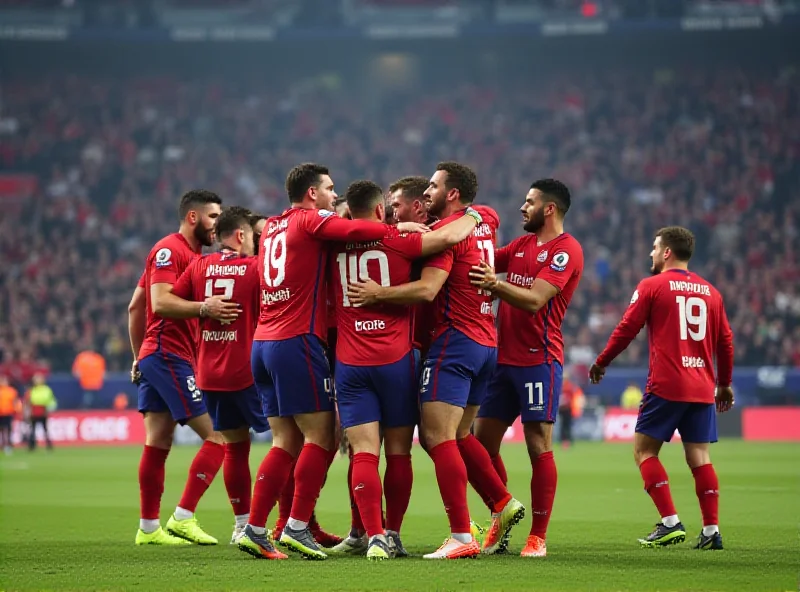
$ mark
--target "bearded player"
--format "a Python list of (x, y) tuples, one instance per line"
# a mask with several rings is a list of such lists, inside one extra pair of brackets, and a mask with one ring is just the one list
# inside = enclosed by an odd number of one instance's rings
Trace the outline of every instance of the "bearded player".
[[(558, 410), (562, 384), (564, 354), (561, 327), (565, 313), (583, 272), (583, 252), (576, 239), (564, 231), (563, 222), (571, 203), (570, 192), (563, 183), (551, 178), (533, 182), (521, 209), (524, 230), (528, 233), (495, 252), (495, 270), (486, 261), (472, 271), (473, 284), (500, 299), (498, 365), (475, 424), (475, 435), (488, 452), (498, 473), (506, 481), (505, 468), (499, 453), (502, 439), (509, 426), (521, 415), (532, 470), (531, 489), (532, 527), (522, 557), (544, 557), (546, 553), (546, 535), (557, 484), (557, 472), (553, 456), (552, 433)], [(484, 552), (495, 552), (508, 545), (493, 524), (484, 540)], [(494, 275), (507, 271), (507, 281), (501, 281)]]
[(635, 428), (634, 453), (645, 487), (661, 517), (654, 530), (638, 542), (645, 547), (660, 547), (685, 541), (686, 534), (673, 503), (667, 473), (658, 457), (664, 442), (669, 442), (676, 430), (680, 434), (687, 463), (693, 475), (703, 521), (703, 525), (694, 549), (721, 550), (723, 546), (718, 520), (719, 482), (710, 457), (710, 444), (717, 441), (716, 412), (727, 412), (735, 402), (731, 386), (733, 366), (733, 337), (720, 293), (707, 281), (687, 268), (696, 242), (689, 229), (675, 226), (659, 229), (653, 242), (651, 277), (640, 282), (621, 321), (612, 334), (604, 350), (590, 369), (590, 380), (595, 384), (602, 380), (606, 368), (630, 343), (646, 324), (648, 331), (650, 356), (648, 380)]
[[(131, 342), (136, 360), (131, 373), (138, 383), (138, 407), (144, 418), (146, 441), (139, 467), (141, 518), (135, 544), (175, 545), (183, 543), (216, 544), (217, 540), (200, 527), (193, 512), (222, 464), (224, 454), (221, 436), (215, 432), (201, 393), (196, 384), (194, 368), (197, 325), (195, 318), (213, 315), (224, 319), (236, 314), (236, 306), (216, 296), (201, 302), (184, 302), (176, 318), (167, 319), (160, 316), (164, 302), (182, 273), (199, 254), (202, 247), (213, 244), (215, 222), (220, 212), (221, 199), (214, 192), (195, 190), (182, 195), (179, 209), (181, 221), (179, 231), (157, 242), (148, 256), (145, 271), (129, 307), (134, 313), (129, 320)], [(176, 423), (189, 425), (204, 442), (191, 464), (187, 483), (179, 504), (167, 524), (167, 533), (159, 526), (160, 503), (164, 487), (164, 472)], [(144, 298), (146, 327), (143, 337), (139, 303)]]

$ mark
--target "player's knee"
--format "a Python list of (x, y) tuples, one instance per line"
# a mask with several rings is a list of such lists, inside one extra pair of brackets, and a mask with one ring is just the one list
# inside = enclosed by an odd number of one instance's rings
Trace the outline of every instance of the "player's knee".
[(686, 445), (684, 447), (685, 458), (687, 465), (692, 469), (711, 463), (709, 447), (702, 447)]
[(220, 432), (212, 431), (205, 439), (205, 441), (210, 442), (221, 445), (225, 443), (225, 440), (223, 436)]

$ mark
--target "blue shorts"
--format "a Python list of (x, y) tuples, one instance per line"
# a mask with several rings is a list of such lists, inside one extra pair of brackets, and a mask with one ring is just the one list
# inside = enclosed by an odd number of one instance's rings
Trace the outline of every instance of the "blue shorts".
[(173, 419), (183, 425), (187, 420), (205, 414), (207, 411), (202, 392), (196, 387), (194, 371), (189, 362), (175, 355), (167, 353), (153, 353), (139, 361), (138, 366), (142, 376), (138, 389), (138, 410), (143, 413), (148, 412), (170, 412)]
[(456, 329), (448, 329), (433, 341), (424, 364), (420, 381), (419, 403), (439, 401), (463, 408), (469, 405), (480, 405), (485, 397), (490, 379), (496, 366), (497, 348), (480, 345)]
[(717, 441), (716, 409), (714, 404), (680, 402), (668, 400), (651, 393), (646, 393), (641, 401), (635, 431), (664, 442), (669, 442), (677, 429), (683, 442), (694, 443), (713, 443)]
[(417, 386), (419, 378), (419, 353), (412, 351), (395, 363), (376, 366), (354, 366), (337, 362), (335, 376), (336, 395), (341, 426), (347, 428), (378, 421), (384, 427), (389, 428), (415, 426), (418, 422)]
[(265, 405), (267, 417), (290, 417), (301, 414), (334, 410), (334, 406), (331, 374), (325, 348), (320, 339), (314, 335), (308, 334), (284, 340), (270, 341), (253, 341), (251, 364), (256, 388)]
[(265, 432), (269, 430), (266, 412), (266, 401), (258, 392), (254, 384), (245, 389), (237, 391), (203, 391), (209, 413), (213, 421), (214, 429), (218, 431), (231, 430), (248, 427), (259, 433)]
[(560, 363), (553, 362), (527, 367), (513, 366), (502, 364), (497, 366), (489, 386), (488, 394), (479, 411), (478, 417), (498, 419), (510, 426), (520, 414), (522, 423), (533, 422), (556, 422), (563, 379), (563, 370)]

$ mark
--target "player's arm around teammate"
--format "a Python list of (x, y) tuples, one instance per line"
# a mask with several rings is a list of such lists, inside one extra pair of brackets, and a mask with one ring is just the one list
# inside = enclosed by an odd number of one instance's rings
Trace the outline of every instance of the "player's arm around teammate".
[(508, 427), (521, 415), (527, 448), (532, 467), (531, 485), (533, 513), (532, 527), (522, 557), (545, 557), (546, 551), (545, 538), (556, 490), (557, 472), (552, 450), (552, 436), (562, 384), (563, 346), (561, 323), (572, 296), (579, 283), (583, 266), (582, 250), (576, 240), (564, 231), (564, 217), (571, 204), (569, 191), (564, 184), (550, 178), (533, 182), (521, 210), (524, 230), (529, 233), (497, 252), (497, 265), (507, 273), (507, 280), (500, 282), (491, 266), (484, 262), (472, 269), (470, 276), (473, 284), (500, 299), (499, 316), (500, 321), (498, 365), (475, 423), (475, 436), (485, 447), (499, 473), (505, 473), (499, 454), (503, 437)]

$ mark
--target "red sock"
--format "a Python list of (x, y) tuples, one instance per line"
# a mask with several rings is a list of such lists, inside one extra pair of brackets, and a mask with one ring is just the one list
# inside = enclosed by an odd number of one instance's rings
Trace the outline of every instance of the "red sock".
[(252, 483), (249, 462), (249, 456), (251, 444), (249, 439), (239, 442), (226, 444), (223, 466), (223, 477), (227, 494), (235, 515), (241, 515), (248, 514), (250, 508)]
[(351, 486), (368, 537), (383, 534), (381, 505), (383, 492), (378, 468), (379, 460), (376, 455), (369, 453), (356, 453), (353, 458), (352, 464), (353, 468)]
[(308, 523), (318, 498), (327, 473), (329, 455), (329, 451), (313, 443), (306, 443), (303, 448), (298, 458), (295, 470), (295, 493), (292, 505), (291, 518), (299, 521)]
[(499, 453), (495, 456), (491, 457), (491, 460), (494, 467), (503, 484), (507, 486), (508, 481), (508, 477), (506, 469), (502, 458)]
[(668, 476), (663, 466), (658, 457), (650, 457), (640, 464), (639, 468), (644, 482), (645, 489), (650, 496), (656, 506), (661, 517), (676, 515), (677, 512), (673, 503), (669, 486)]
[(287, 482), (295, 460), (286, 450), (273, 446), (264, 459), (259, 467), (253, 491), (250, 512), (249, 524), (258, 527), (265, 527), (270, 512), (276, 503)]
[(455, 440), (448, 440), (430, 449), (429, 453), (434, 463), (436, 476), (441, 495), (450, 524), (451, 533), (470, 533), (470, 519), (467, 501), (466, 489), (467, 485), (467, 470)]
[(530, 534), (545, 540), (548, 526), (552, 511), (557, 484), (557, 470), (552, 451), (548, 451), (538, 456), (533, 466), (531, 482), (532, 512), (533, 516)]
[(164, 491), (165, 471), (165, 465), (170, 449), (163, 449), (145, 445), (141, 456), (139, 469), (140, 505), (140, 518), (147, 520), (154, 520), (159, 519), (161, 499)]
[(354, 459), (351, 448), (349, 459), (349, 465), (347, 474), (348, 490), (350, 500), (351, 516), (351, 532), (358, 534), (364, 533), (366, 529), (362, 520), (358, 506), (353, 491), (352, 485), (351, 485), (353, 478), (353, 465)]
[(295, 484), (294, 473), (296, 464), (294, 460), (285, 485), (282, 490), (278, 501), (279, 515), (275, 528), (275, 532), (279, 533), (283, 531), (290, 516), (293, 499), (294, 498)]
[(189, 476), (178, 506), (190, 512), (194, 512), (200, 499), (209, 487), (223, 463), (225, 452), (225, 446), (206, 440), (195, 456), (189, 469)]
[(386, 502), (385, 529), (399, 533), (410, 501), (413, 481), (413, 473), (411, 455), (386, 455), (386, 468), (384, 478), (384, 495)]
[(494, 468), (490, 457), (484, 446), (470, 433), (468, 436), (457, 441), (459, 450), (467, 470), (469, 481), (485, 501), (491, 501), (486, 506), (493, 512), (499, 512), (512, 497), (508, 491)]
[(692, 469), (693, 476), (695, 480), (695, 487), (701, 510), (703, 521), (703, 526), (718, 525), (719, 485), (717, 476), (713, 465), (709, 463)]

